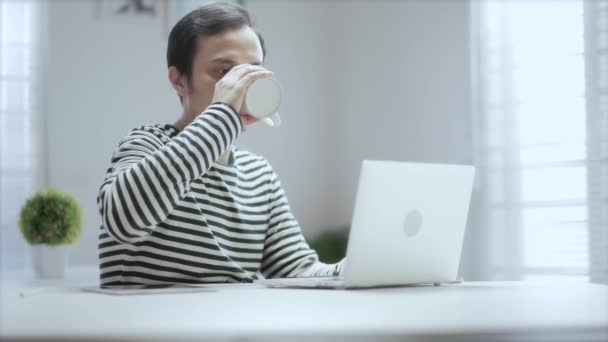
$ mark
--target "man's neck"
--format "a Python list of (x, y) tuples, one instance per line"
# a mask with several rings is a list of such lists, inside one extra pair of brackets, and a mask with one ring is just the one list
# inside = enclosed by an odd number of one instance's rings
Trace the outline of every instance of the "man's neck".
[(231, 149), (230, 145), (227, 150), (217, 159), (217, 162), (223, 165), (227, 165), (229, 164)]
[(174, 127), (176, 127), (179, 131), (183, 131), (190, 123), (194, 121), (193, 118), (188, 118), (184, 116), (183, 116), (174, 123)]

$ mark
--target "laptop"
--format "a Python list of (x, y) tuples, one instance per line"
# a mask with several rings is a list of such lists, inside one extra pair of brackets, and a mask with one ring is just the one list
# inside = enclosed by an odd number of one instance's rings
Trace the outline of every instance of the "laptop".
[(457, 277), (475, 172), (474, 166), (364, 160), (362, 165), (347, 248), (345, 265), (339, 277), (260, 279), (256, 283), (271, 287), (324, 288), (362, 288), (424, 284), (453, 283), (463, 281)]

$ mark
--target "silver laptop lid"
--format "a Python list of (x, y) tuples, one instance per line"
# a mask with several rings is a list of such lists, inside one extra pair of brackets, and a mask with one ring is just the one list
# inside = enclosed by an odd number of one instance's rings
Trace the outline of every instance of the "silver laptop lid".
[(347, 261), (343, 274), (346, 287), (358, 287), (399, 284), (444, 282), (456, 279), (462, 247), (474, 176), (473, 166), (374, 161), (366, 161), (362, 164), (347, 251)]

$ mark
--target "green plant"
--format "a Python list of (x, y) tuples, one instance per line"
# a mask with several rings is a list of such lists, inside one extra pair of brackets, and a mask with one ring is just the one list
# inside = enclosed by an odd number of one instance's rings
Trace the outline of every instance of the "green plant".
[(82, 220), (82, 209), (76, 198), (66, 193), (60, 192), (54, 189), (46, 189), (48, 190), (38, 192), (28, 198), (21, 210), (19, 224), (21, 232), (28, 243), (33, 244), (44, 244), (51, 245), (72, 244), (77, 240), (81, 232)]
[(345, 257), (348, 238), (348, 233), (346, 229), (342, 229), (340, 230), (328, 230), (321, 233), (314, 238), (309, 240), (309, 245), (317, 252), (320, 261), (327, 263), (337, 263)]

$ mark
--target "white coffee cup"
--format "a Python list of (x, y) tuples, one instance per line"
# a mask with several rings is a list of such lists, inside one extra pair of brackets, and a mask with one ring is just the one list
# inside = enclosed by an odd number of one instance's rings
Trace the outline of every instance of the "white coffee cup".
[(251, 115), (261, 120), (271, 127), (278, 127), (281, 123), (281, 119), (278, 112), (282, 99), (282, 88), (276, 79), (272, 78), (266, 78), (254, 81), (247, 91), (245, 100), (248, 108)]

